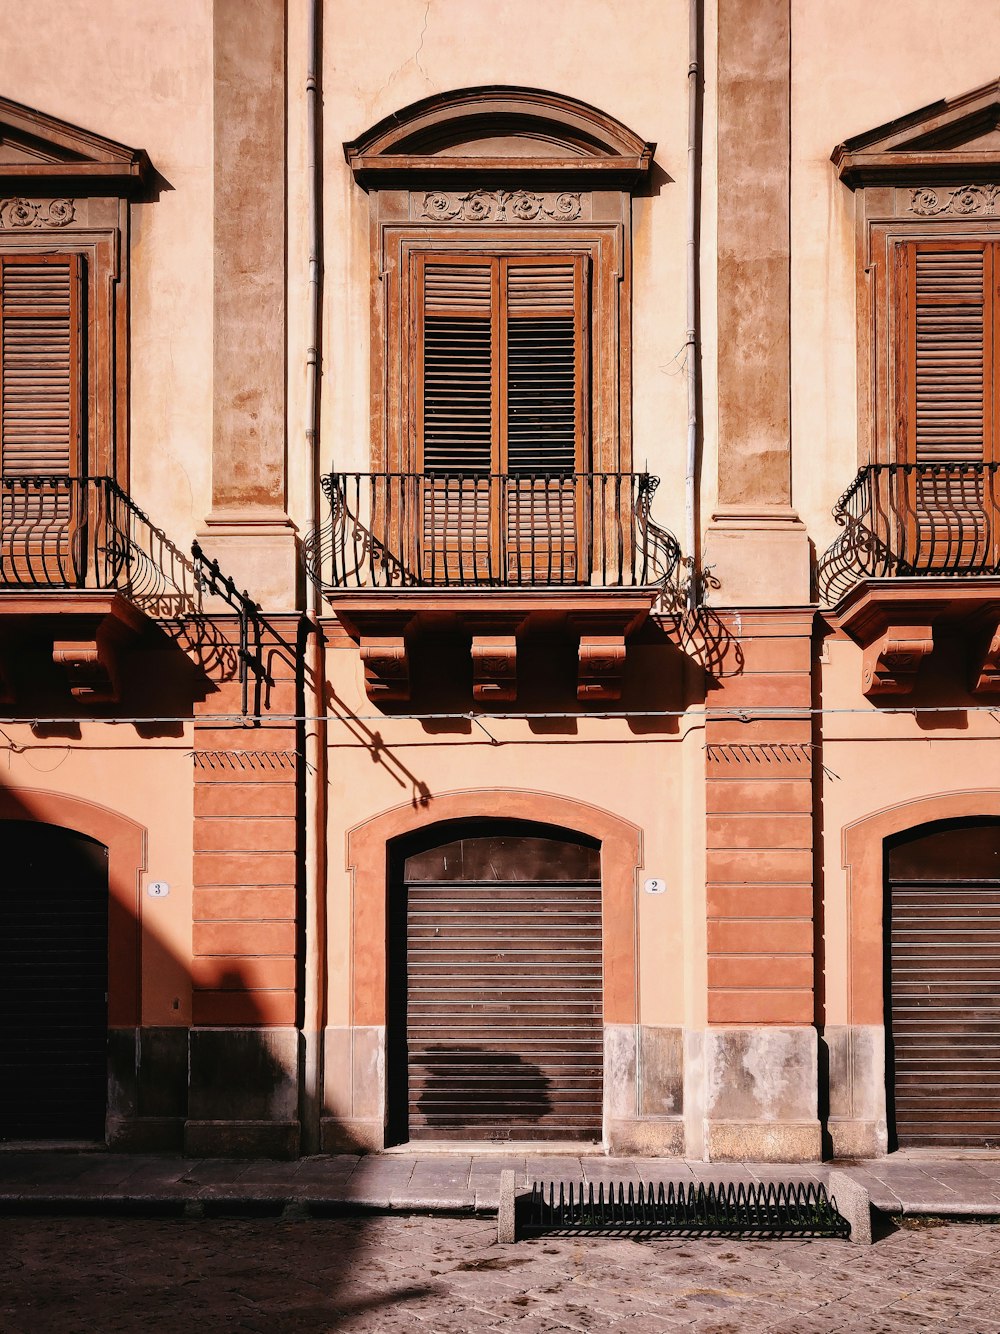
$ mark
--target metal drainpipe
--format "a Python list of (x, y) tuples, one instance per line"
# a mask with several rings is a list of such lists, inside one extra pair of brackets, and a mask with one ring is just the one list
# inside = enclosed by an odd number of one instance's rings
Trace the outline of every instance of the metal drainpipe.
[[(326, 879), (327, 745), (324, 641), (319, 621), (322, 599), (312, 578), (305, 579), (308, 628), (305, 691), (312, 694), (315, 721), (304, 725), (305, 792), (304, 937), (302, 1052), (303, 1063), (300, 1108), (301, 1148), (304, 1153), (318, 1153), (321, 1148), (321, 1131), (326, 973)], [(322, 0), (308, 0), (306, 103), (307, 197), (309, 236), (306, 372), (306, 441), (309, 459), (309, 509), (314, 531), (318, 531), (320, 520), (320, 361), (322, 278), (322, 238), (318, 164), (319, 118), (321, 114), (319, 71), (321, 61), (319, 11)]]
[(687, 158), (687, 225), (686, 256), (687, 326), (685, 348), (688, 417), (685, 489), (685, 544), (691, 564), (688, 591), (688, 609), (695, 612), (700, 600), (700, 578), (697, 481), (698, 473), (698, 375), (699, 341), (698, 318), (698, 218), (700, 155), (700, 0), (689, 0), (688, 133)]

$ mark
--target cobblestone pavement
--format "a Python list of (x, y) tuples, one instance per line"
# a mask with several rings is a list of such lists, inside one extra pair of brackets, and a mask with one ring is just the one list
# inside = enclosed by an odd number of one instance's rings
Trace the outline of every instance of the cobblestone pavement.
[(111, 1334), (151, 1329), (160, 1334), (213, 1334), (218, 1331), (276, 1334), (304, 1331), (432, 1331), (436, 1334), (503, 1330), (518, 1334), (614, 1330), (651, 1334), (683, 1329), (721, 1334), (748, 1331), (787, 1334), (960, 1330), (964, 1334), (1000, 1334), (1000, 1225), (914, 1223), (886, 1236), (869, 1249), (835, 1241), (625, 1240), (535, 1240), (499, 1247), (493, 1222), (474, 1218), (374, 1216), (331, 1220), (138, 1219), (21, 1217), (0, 1219), (0, 1329), (5, 1334)]

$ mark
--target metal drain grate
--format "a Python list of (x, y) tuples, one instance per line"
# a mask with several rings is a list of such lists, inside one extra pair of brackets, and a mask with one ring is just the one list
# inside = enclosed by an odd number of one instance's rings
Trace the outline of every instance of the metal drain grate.
[(665, 1184), (602, 1183), (577, 1186), (535, 1182), (529, 1197), (520, 1202), (517, 1230), (521, 1236), (564, 1234), (731, 1235), (781, 1237), (850, 1237), (850, 1226), (823, 1185), (815, 1183)]

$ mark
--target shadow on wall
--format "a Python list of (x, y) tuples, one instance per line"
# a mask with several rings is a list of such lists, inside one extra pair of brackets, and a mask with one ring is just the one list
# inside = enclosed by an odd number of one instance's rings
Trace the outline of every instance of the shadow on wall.
[[(231, 1152), (245, 1151), (239, 1126), (255, 1131), (261, 1149), (288, 1157), (288, 1134), (267, 1137), (267, 1126), (298, 1128), (297, 1030), (271, 1027), (256, 1006), (252, 963), (222, 956), (199, 959), (197, 979), (154, 924), (158, 905), (141, 881), (142, 830), (98, 805), (56, 794), (0, 788), (0, 1081), (6, 1095), (0, 1104), (0, 1141), (105, 1141), (114, 1148), (177, 1151), (198, 1134), (200, 1122), (223, 1134), (231, 1122)], [(239, 1026), (194, 1029), (185, 1022), (194, 988), (233, 998), (240, 1011)], [(140, 976), (154, 980), (166, 1016), (172, 1006), (178, 1021), (141, 1024)], [(135, 848), (123, 851), (114, 830), (128, 828)], [(62, 807), (60, 825), (52, 817)]]
[[(219, 1131), (229, 1136), (228, 1154), (244, 1156), (252, 1136), (258, 1158), (267, 1156), (265, 1129), (273, 1126), (275, 1148), (287, 1148), (287, 1124), (298, 1120), (298, 1031), (265, 1027), (264, 1015), (242, 1015), (239, 1028), (189, 1029), (186, 1024), (139, 1025), (139, 958), (180, 1001), (194, 982), (190, 969), (150, 922), (156, 900), (139, 898), (135, 862), (123, 881), (105, 842), (40, 818), (29, 793), (0, 790), (0, 1085), (0, 1141), (7, 1150), (73, 1141), (79, 1149), (106, 1142), (111, 1149), (203, 1155), (197, 1136), (214, 1135), (213, 1153), (220, 1154)], [(287, 1316), (338, 1321), (434, 1292), (432, 1285), (347, 1300), (339, 1281), (327, 1271), (323, 1283), (286, 1296)], [(254, 994), (246, 967), (232, 959), (200, 960), (199, 984), (245, 998)], [(370, 1235), (373, 1223), (361, 1216), (349, 1229), (335, 1226), (340, 1274), (347, 1275), (377, 1243)], [(365, 1194), (366, 1161), (349, 1158), (308, 1169), (308, 1181), (322, 1191), (324, 1173), (340, 1189), (350, 1173), (353, 1187)], [(66, 1171), (76, 1179), (85, 1179), (88, 1160), (65, 1157)], [(160, 1299), (164, 1275), (158, 1267), (150, 1282), (147, 1305)], [(24, 1154), (0, 1155), (0, 1171), (6, 1161), (24, 1171)]]

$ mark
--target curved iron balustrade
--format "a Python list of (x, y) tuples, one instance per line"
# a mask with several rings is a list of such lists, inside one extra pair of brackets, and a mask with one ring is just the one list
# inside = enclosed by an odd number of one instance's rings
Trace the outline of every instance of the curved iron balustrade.
[[(242, 714), (249, 713), (248, 682), (252, 674), (258, 687), (267, 680), (261, 645), (261, 620), (259, 606), (194, 543), (191, 556), (180, 550), (110, 476), (0, 475), (0, 590), (56, 589), (118, 592), (153, 619), (182, 627), (185, 646), (212, 674), (238, 675), (242, 688)], [(239, 641), (231, 645), (227, 636), (215, 633), (201, 606), (205, 595), (220, 599), (238, 618)]]
[(818, 589), (821, 602), (834, 605), (862, 578), (955, 577), (1000, 574), (1000, 525), (997, 506), (1000, 501), (1000, 463), (948, 462), (931, 464), (875, 464), (862, 468), (834, 507), (833, 515), (844, 530), (818, 561)]
[(675, 537), (651, 518), (651, 503), (660, 479), (645, 473), (348, 473), (338, 472), (321, 479), (332, 517), (305, 544), (306, 571), (323, 588), (395, 589), (410, 587), (513, 587), (576, 586), (660, 588), (662, 597), (674, 592), (681, 551)]

